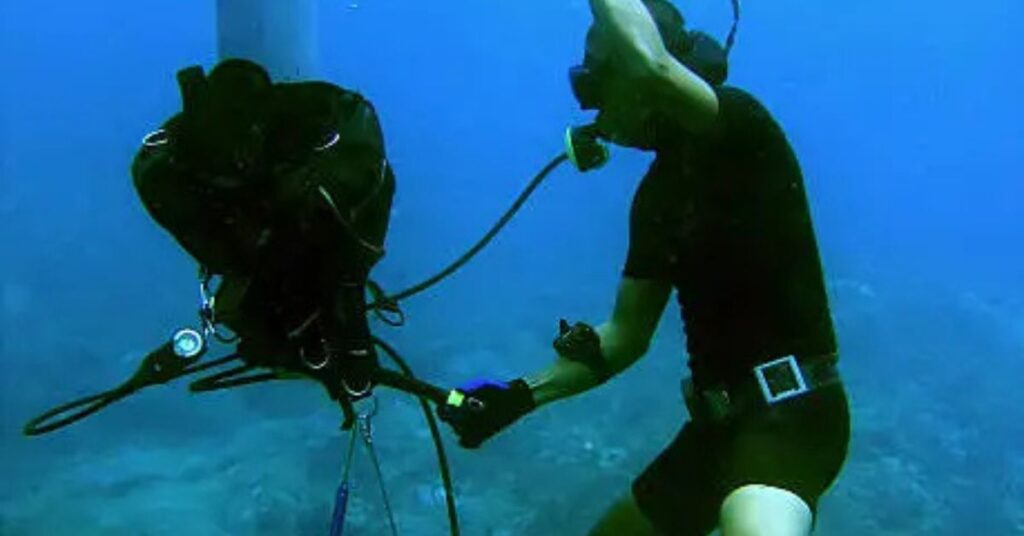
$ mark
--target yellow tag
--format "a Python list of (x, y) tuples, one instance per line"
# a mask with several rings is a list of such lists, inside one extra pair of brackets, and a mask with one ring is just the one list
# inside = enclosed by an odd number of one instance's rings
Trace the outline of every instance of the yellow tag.
[(457, 407), (461, 406), (465, 399), (465, 394), (457, 390), (451, 390), (448, 395), (446, 403), (451, 406)]

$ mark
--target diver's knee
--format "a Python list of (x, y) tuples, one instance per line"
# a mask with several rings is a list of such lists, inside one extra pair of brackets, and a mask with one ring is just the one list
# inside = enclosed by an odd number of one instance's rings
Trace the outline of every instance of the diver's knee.
[(813, 522), (813, 515), (809, 506), (797, 495), (787, 490), (770, 486), (753, 484), (740, 487), (730, 493), (722, 503), (720, 519), (721, 536), (806, 536), (810, 534)]

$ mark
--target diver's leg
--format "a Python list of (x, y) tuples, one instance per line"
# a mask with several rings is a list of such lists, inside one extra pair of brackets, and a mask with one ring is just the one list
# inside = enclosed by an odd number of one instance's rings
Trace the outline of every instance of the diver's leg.
[(718, 514), (722, 536), (807, 536), (813, 531), (816, 503), (835, 481), (845, 461), (850, 437), (850, 418), (847, 398), (841, 383), (821, 388), (787, 402), (773, 411), (748, 416), (738, 430), (730, 450), (732, 454), (723, 466), (726, 470), (723, 480), (728, 483)]
[(740, 487), (728, 495), (722, 504), (720, 519), (721, 536), (808, 536), (811, 532), (813, 521), (813, 515), (810, 507), (797, 495), (789, 491), (775, 487), (754, 484)]
[(263, 66), (275, 82), (317, 79), (320, 77), (318, 61), (316, 26), (318, 0), (217, 0), (217, 31), (218, 55), (221, 60), (233, 58), (247, 59)]
[(589, 533), (589, 536), (656, 536), (656, 532), (639, 508), (631, 491), (629, 491), (607, 510), (601, 519)]
[(617, 535), (705, 536), (713, 531), (718, 521), (720, 506), (724, 495), (717, 484), (718, 449), (718, 440), (707, 426), (696, 424), (692, 421), (686, 423), (669, 445), (657, 456), (633, 482), (630, 491), (609, 510), (590, 535), (594, 536)]

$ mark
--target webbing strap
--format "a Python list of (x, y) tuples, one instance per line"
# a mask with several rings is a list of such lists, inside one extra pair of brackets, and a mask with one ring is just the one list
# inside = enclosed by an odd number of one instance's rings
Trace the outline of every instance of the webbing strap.
[(725, 44), (725, 51), (727, 56), (729, 54), (735, 42), (735, 38), (737, 33), (741, 12), (740, 0), (731, 0), (733, 12), (733, 22)]

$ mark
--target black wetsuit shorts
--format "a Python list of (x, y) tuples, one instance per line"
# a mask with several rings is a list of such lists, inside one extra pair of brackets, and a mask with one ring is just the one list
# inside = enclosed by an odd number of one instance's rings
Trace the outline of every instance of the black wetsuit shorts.
[(668, 536), (704, 536), (718, 527), (720, 506), (731, 492), (745, 485), (758, 484), (780, 488), (796, 493), (815, 513), (818, 500), (835, 480), (846, 457), (850, 434), (850, 422), (847, 397), (842, 384), (833, 384), (764, 409), (721, 422), (689, 420), (672, 442), (633, 483), (632, 493), (640, 509), (661, 534)]

